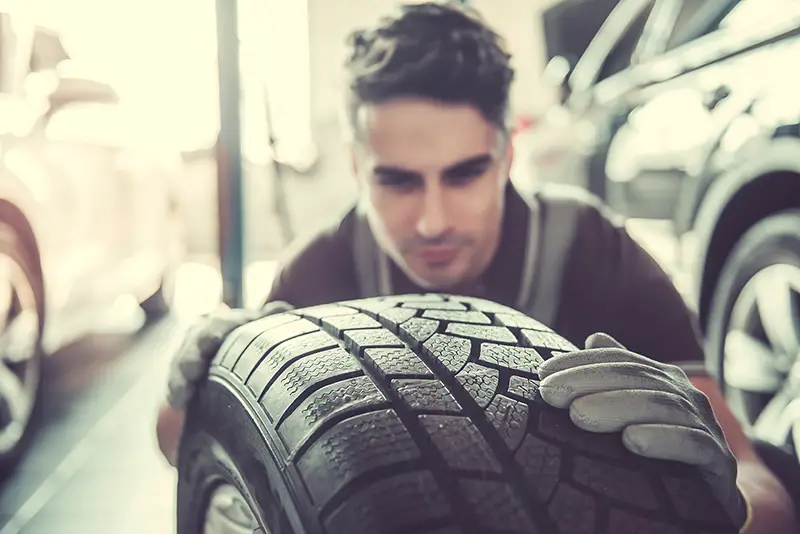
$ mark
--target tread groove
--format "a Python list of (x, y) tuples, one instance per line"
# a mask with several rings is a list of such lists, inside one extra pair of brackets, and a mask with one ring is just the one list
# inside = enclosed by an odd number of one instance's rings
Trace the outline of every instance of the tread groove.
[[(457, 483), (452, 471), (446, 468), (447, 462), (438, 449), (418, 418), (418, 414), (411, 409), (394, 389), (381, 375), (380, 371), (373, 367), (373, 362), (364, 354), (366, 349), (360, 347), (352, 349), (351, 353), (358, 352), (357, 358), (366, 374), (383, 394), (391, 403), (401, 421), (422, 453), (423, 460), (454, 510), (461, 511), (462, 525), (466, 532), (478, 534), (473, 528), (477, 523), (477, 519), (472, 516), (470, 507), (465, 497), (455, 490)], [(389, 326), (393, 323), (375, 313), (373, 317), (391, 332)], [(397, 336), (403, 341), (407, 343), (402, 332), (398, 332)], [(364, 314), (368, 310), (359, 310)], [(420, 310), (421, 314), (426, 310)]]
[[(301, 394), (297, 395), (280, 416), (274, 420), (275, 426), (279, 426), (305, 401), (316, 392), (325, 387), (336, 383), (345, 381), (363, 375), (363, 371), (353, 371), (326, 378), (320, 379), (304, 390)], [(272, 384), (270, 384), (264, 391), (262, 395), (257, 399), (260, 404)]]
[[(525, 512), (533, 524), (542, 532), (557, 532), (556, 528), (550, 521), (544, 506), (539, 504), (515, 465), (514, 457), (491, 422), (486, 417), (484, 412), (472, 397), (444, 367), (436, 358), (430, 356), (425, 349), (421, 348), (418, 353), (428, 367), (432, 369), (434, 376), (443, 383), (462, 407), (466, 416), (471, 420), (487, 443), (498, 462), (509, 483), (521, 498)], [(470, 355), (467, 361), (476, 361), (475, 352), (480, 350), (480, 343), (471, 339), (472, 343)], [(408, 343), (423, 344), (409, 338), (402, 331), (397, 335)], [(447, 322), (442, 320), (437, 329), (437, 334), (442, 328), (446, 332)], [(458, 337), (451, 334), (445, 334), (454, 337)]]

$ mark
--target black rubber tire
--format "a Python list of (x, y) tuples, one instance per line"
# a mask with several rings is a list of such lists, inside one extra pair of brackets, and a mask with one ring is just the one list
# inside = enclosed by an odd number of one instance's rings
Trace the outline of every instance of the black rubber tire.
[(34, 395), (33, 406), (28, 422), (15, 446), (5, 453), (0, 453), (0, 478), (4, 479), (12, 473), (23, 458), (40, 425), (42, 397), (43, 390), (41, 376), (42, 363), (44, 355), (41, 344), (44, 325), (44, 290), (41, 269), (37, 262), (33, 259), (36, 255), (32, 253), (33, 244), (25, 242), (24, 234), (8, 223), (0, 221), (0, 250), (19, 266), (27, 278), (33, 291), (39, 320), (39, 330), (37, 334), (36, 344), (37, 348), (34, 356), (38, 361), (40, 375)]
[(566, 534), (629, 534), (636, 533), (703, 534), (736, 532), (694, 467), (636, 457), (624, 448), (619, 434), (594, 434), (582, 431), (571, 422), (568, 411), (551, 408), (538, 396), (536, 368), (540, 360), (575, 347), (542, 325), (509, 308), (483, 300), (431, 295), (409, 295), (341, 303), (299, 310), (262, 319), (234, 331), (217, 354), (209, 376), (189, 407), (178, 463), (178, 534), (200, 533), (210, 493), (220, 483), (232, 484), (242, 491), (265, 531), (275, 534), (525, 533)]
[[(719, 276), (711, 302), (707, 324), (707, 341), (706, 360), (707, 366), (717, 379), (723, 393), (727, 389), (724, 383), (724, 343), (734, 303), (744, 287), (758, 272), (769, 266), (779, 263), (787, 263), (800, 268), (800, 210), (790, 210), (766, 218), (754, 225), (741, 237), (728, 256)], [(760, 395), (736, 391), (743, 409), (749, 418), (755, 417), (765, 401)]]

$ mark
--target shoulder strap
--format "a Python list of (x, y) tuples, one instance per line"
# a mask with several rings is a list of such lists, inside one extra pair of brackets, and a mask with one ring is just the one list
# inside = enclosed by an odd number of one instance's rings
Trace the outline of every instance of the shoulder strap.
[[(532, 207), (529, 227), (525, 269), (520, 290), (520, 310), (543, 323), (550, 325), (555, 321), (559, 306), (562, 280), (571, 247), (574, 241), (580, 217), (582, 203), (574, 195), (562, 194), (547, 194), (545, 202), (541, 193), (537, 193), (535, 205), (531, 203)], [(525, 281), (531, 277), (530, 283)]]
[(391, 295), (391, 285), (388, 259), (377, 244), (363, 208), (359, 205), (356, 209), (352, 243), (355, 272), (362, 298)]

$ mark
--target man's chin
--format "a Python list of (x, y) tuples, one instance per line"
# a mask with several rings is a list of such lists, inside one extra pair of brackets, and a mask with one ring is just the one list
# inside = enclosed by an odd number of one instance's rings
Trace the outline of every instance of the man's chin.
[(463, 277), (460, 271), (450, 268), (438, 270), (427, 268), (421, 273), (415, 272), (414, 281), (425, 290), (431, 292), (452, 292), (462, 284)]

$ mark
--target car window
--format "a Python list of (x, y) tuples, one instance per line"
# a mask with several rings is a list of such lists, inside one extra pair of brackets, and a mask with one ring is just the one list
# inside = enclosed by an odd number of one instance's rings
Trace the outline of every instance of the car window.
[(676, 16), (672, 31), (665, 47), (665, 51), (671, 50), (697, 37), (699, 33), (705, 33), (696, 29), (703, 19), (707, 19), (712, 11), (716, 11), (723, 3), (718, 0), (681, 0), (681, 4)]
[(800, 4), (800, 0), (742, 0), (722, 19), (717, 28), (730, 31), (748, 30), (752, 27), (789, 11), (796, 11)]
[(638, 45), (647, 24), (648, 19), (654, 7), (654, 2), (650, 2), (640, 11), (615, 44), (611, 51), (606, 57), (598, 74), (597, 81), (601, 81), (613, 75), (618, 73), (631, 66), (634, 53)]

